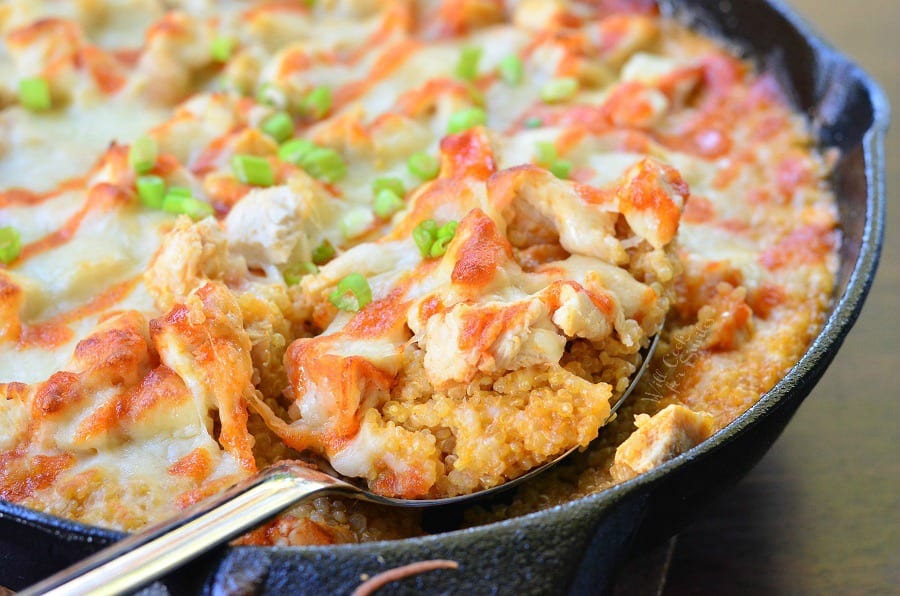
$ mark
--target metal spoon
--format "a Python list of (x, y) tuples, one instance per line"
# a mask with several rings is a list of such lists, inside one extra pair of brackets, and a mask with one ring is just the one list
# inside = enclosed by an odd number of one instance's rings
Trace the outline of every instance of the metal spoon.
[[(136, 589), (229, 540), (234, 538), (303, 500), (326, 494), (343, 496), (384, 505), (419, 508), (450, 505), (487, 497), (516, 486), (544, 472), (561, 461), (577, 448), (573, 447), (555, 459), (503, 484), (474, 493), (447, 498), (415, 500), (383, 497), (325, 473), (294, 462), (283, 462), (269, 467), (220, 494), (200, 502), (171, 519), (128, 537), (20, 592), (20, 596), (41, 594), (68, 595), (93, 594), (97, 595), (118, 594)], [(623, 393), (612, 407), (607, 422), (630, 394), (645, 371), (659, 340), (658, 333), (644, 351), (642, 364)]]

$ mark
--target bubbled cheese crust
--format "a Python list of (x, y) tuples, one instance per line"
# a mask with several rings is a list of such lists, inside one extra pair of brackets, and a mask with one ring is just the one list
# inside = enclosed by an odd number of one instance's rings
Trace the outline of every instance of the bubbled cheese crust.
[[(523, 490), (501, 516), (572, 498), (642, 472), (689, 448), (745, 410), (799, 357), (821, 320), (830, 296), (838, 242), (835, 204), (824, 183), (828, 168), (773, 83), (717, 45), (657, 16), (653, 2), (346, 0), (308, 3), (115, 0), (63, 3), (14, 0), (0, 7), (0, 223), (17, 228), (24, 248), (0, 272), (0, 497), (90, 523), (135, 530), (280, 459), (316, 455), (383, 494), (420, 498), (460, 494), (502, 483), (574, 446), (587, 446), (607, 419), (610, 399), (625, 388), (647, 341), (667, 320), (658, 360), (632, 405), (601, 433), (600, 446), (562, 472), (533, 499)], [(265, 543), (320, 543), (397, 537), (421, 531), (403, 515), (331, 500), (295, 511), (247, 540)], [(138, 200), (128, 146), (142, 133), (155, 139), (160, 154), (151, 172), (212, 206), (216, 216), (198, 221), (147, 208)], [(294, 135), (338, 152), (348, 174), (330, 182), (278, 157), (278, 143), (260, 130), (267, 117), (282, 109), (293, 116)], [(346, 216), (372, 213), (374, 178), (398, 177), (406, 191), (402, 210), (347, 232)], [(460, 224), (442, 257), (422, 257), (412, 230), (425, 219)], [(358, 312), (337, 311), (328, 295), (351, 272), (366, 276), (374, 300)], [(268, 159), (276, 182), (264, 189), (240, 181), (230, 167), (235, 153)], [(34, 113), (18, 103), (18, 81), (32, 76), (47, 80), (54, 107)], [(407, 168), (407, 157), (419, 151), (441, 160), (438, 177), (424, 182)], [(337, 255), (292, 286), (294, 271), (326, 241)], [(487, 124), (448, 135), (453, 114), (476, 106), (484, 110)], [(541, 89), (562, 77), (576, 82), (575, 94), (561, 102), (541, 101)], [(331, 105), (320, 115), (303, 108), (305, 97), (318, 86), (331, 90)], [(481, 48), (474, 78), (461, 77), (456, 66), (464, 48)], [(522, 81), (503, 80), (501, 65), (515, 54), (522, 61)], [(223, 63), (209, 49), (218, 40), (230, 39), (232, 51)]]

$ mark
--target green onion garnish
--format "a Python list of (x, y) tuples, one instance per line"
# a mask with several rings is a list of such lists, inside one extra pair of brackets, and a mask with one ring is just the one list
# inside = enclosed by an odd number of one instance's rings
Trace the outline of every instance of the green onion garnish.
[(258, 186), (270, 186), (274, 184), (274, 173), (271, 165), (266, 158), (257, 156), (242, 154), (232, 156), (231, 163), (232, 169), (236, 177), (243, 183)]
[(571, 161), (560, 159), (558, 159), (550, 165), (549, 169), (552, 174), (558, 178), (563, 179), (567, 179), (571, 172), (573, 165)]
[(346, 176), (347, 172), (347, 166), (340, 154), (332, 148), (316, 147), (311, 151), (305, 155), (300, 164), (311, 176), (332, 183), (336, 182)]
[(225, 63), (231, 58), (234, 48), (235, 43), (233, 39), (226, 36), (216, 36), (212, 41), (210, 45), (210, 54), (214, 61), (221, 63)]
[(371, 289), (367, 280), (364, 276), (358, 273), (352, 273), (340, 280), (335, 289), (329, 294), (329, 301), (340, 310), (354, 312), (358, 311), (371, 302), (372, 298)]
[(20, 234), (17, 229), (11, 226), (0, 228), (0, 261), (6, 264), (13, 262), (19, 255), (22, 247)]
[(22, 106), (31, 111), (45, 111), (50, 109), (52, 105), (50, 90), (48, 82), (44, 78), (38, 77), (20, 79), (19, 86), (19, 100)]
[(192, 190), (187, 187), (177, 186), (173, 186), (168, 189), (166, 196), (192, 197), (193, 195)]
[(410, 173), (424, 181), (432, 180), (438, 175), (440, 168), (440, 164), (437, 158), (423, 152), (419, 152), (410, 156), (407, 161), (407, 165)]
[(192, 196), (190, 189), (182, 187), (171, 187), (165, 195), (162, 205), (162, 210), (170, 213), (181, 214), (185, 214), (195, 221), (214, 214), (214, 210), (211, 205)]
[(530, 117), (524, 121), (524, 127), (530, 129), (538, 128), (542, 126), (544, 122), (541, 118), (537, 117)]
[(387, 188), (383, 188), (376, 196), (373, 205), (373, 210), (376, 216), (382, 219), (388, 219), (395, 213), (406, 207), (404, 201), (393, 191)]
[(455, 235), (458, 228), (458, 222), (452, 220), (437, 229), (436, 235), (437, 239), (444, 238), (452, 239)]
[(318, 273), (318, 268), (314, 263), (308, 262), (295, 262), (287, 265), (282, 271), (283, 279), (288, 286), (293, 286), (300, 282), (301, 278), (306, 275)]
[(139, 174), (145, 174), (151, 171), (154, 167), (156, 163), (158, 155), (158, 150), (156, 141), (152, 138), (147, 136), (140, 136), (131, 145), (129, 152), (129, 162), (133, 170)]
[(371, 227), (374, 222), (374, 215), (370, 210), (364, 207), (359, 207), (351, 210), (344, 215), (340, 223), (342, 233), (345, 238), (350, 239), (357, 237), (365, 233)]
[(558, 78), (550, 81), (543, 86), (540, 91), (541, 100), (547, 103), (556, 103), (565, 101), (572, 98), (578, 91), (579, 86), (577, 80), (573, 78)]
[(442, 256), (446, 253), (446, 249), (447, 245), (452, 238), (436, 238), (430, 249), (429, 253), (430, 257), (436, 258)]
[(434, 219), (426, 219), (419, 223), (413, 230), (413, 238), (423, 258), (436, 257), (442, 256), (446, 251), (447, 246), (454, 237), (458, 227), (458, 222), (454, 221), (450, 221), (439, 227)]
[(462, 48), (456, 67), (456, 75), (461, 79), (471, 81), (477, 77), (478, 73), (478, 66), (482, 53), (481, 47), (469, 46)]
[(287, 103), (284, 91), (275, 84), (270, 82), (265, 82), (256, 90), (256, 100), (260, 103), (281, 109), (283, 109)]
[(450, 221), (437, 229), (434, 242), (430, 248), (429, 255), (434, 258), (442, 256), (446, 253), (447, 246), (454, 237), (459, 224), (455, 221)]
[(427, 258), (430, 254), (431, 247), (436, 238), (437, 226), (436, 222), (432, 219), (427, 219), (422, 221), (414, 228), (412, 233), (414, 241), (422, 254), (423, 258)]
[(320, 244), (312, 250), (311, 258), (313, 263), (317, 265), (323, 265), (332, 259), (335, 254), (335, 250), (332, 244), (326, 239)]
[(313, 177), (325, 180), (330, 183), (336, 182), (344, 177), (347, 172), (347, 166), (340, 154), (332, 149), (318, 146), (310, 141), (303, 139), (294, 139), (281, 146), (279, 150), (279, 157), (283, 160), (302, 167)]
[(293, 134), (294, 124), (290, 116), (285, 112), (276, 112), (262, 121), (260, 128), (264, 133), (271, 137), (276, 141), (280, 143), (287, 140)]
[(136, 185), (138, 196), (141, 203), (148, 207), (161, 210), (166, 193), (166, 186), (165, 182), (161, 177), (153, 175), (146, 175), (137, 177)]
[(471, 107), (456, 112), (451, 115), (448, 124), (448, 133), (455, 134), (486, 123), (487, 117), (483, 109), (476, 107)]
[(559, 158), (555, 144), (551, 142), (538, 142), (536, 148), (537, 154), (536, 159), (536, 163), (541, 166), (548, 169), (552, 174), (561, 179), (567, 179), (573, 168), (573, 162)]
[(546, 167), (553, 163), (557, 158), (557, 152), (555, 144), (551, 142), (538, 142), (536, 146), (537, 154), (536, 159), (536, 163), (542, 166)]
[(399, 197), (403, 197), (406, 192), (403, 181), (399, 178), (395, 177), (380, 177), (373, 180), (372, 187), (373, 194), (377, 195), (381, 191), (385, 189), (391, 190), (396, 195)]
[(314, 143), (305, 139), (293, 139), (280, 146), (278, 153), (279, 158), (284, 161), (297, 165), (301, 165), (306, 155), (317, 147)]
[(316, 119), (320, 119), (324, 117), (331, 108), (333, 100), (331, 89), (328, 87), (322, 86), (315, 88), (304, 97), (300, 103), (300, 108), (304, 114), (311, 116)]
[(522, 82), (524, 75), (524, 68), (522, 60), (517, 55), (511, 55), (502, 59), (497, 67), (501, 78), (509, 85), (518, 85)]

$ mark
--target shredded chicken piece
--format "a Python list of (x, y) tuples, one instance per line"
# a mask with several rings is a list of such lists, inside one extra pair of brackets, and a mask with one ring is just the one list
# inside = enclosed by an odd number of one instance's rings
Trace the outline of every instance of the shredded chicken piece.
[(327, 208), (328, 199), (319, 186), (306, 176), (299, 173), (293, 177), (288, 185), (252, 190), (230, 211), (224, 222), (229, 249), (233, 254), (242, 256), (250, 267), (268, 268), (277, 265), (284, 265), (293, 259), (299, 262), (309, 262), (311, 250), (319, 240), (323, 213)]

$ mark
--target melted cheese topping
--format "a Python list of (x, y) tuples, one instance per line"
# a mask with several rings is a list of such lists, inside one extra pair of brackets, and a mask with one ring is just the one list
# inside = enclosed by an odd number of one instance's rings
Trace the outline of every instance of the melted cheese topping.
[[(606, 436), (625, 438), (634, 412), (641, 426), (612, 459), (580, 473), (579, 487), (601, 487), (651, 468), (704, 439), (752, 404), (803, 351), (826, 307), (836, 262), (836, 207), (823, 182), (828, 168), (811, 150), (803, 122), (786, 108), (775, 84), (712, 43), (658, 17), (652, 1), (419, 1), (237, 2), (117, 0), (66, 3), (11, 1), (0, 7), (0, 222), (19, 231), (23, 249), (0, 273), (0, 497), (88, 522), (129, 529), (155, 521), (279, 459), (313, 453), (382, 494), (419, 497), (461, 494), (502, 483), (574, 446), (587, 447), (609, 415), (609, 399), (625, 388), (646, 344), (668, 314), (658, 369), (642, 385), (643, 407), (620, 416)], [(152, 173), (210, 205), (216, 215), (196, 222), (142, 205), (128, 158), (130, 142), (149, 134), (160, 150)], [(290, 115), (294, 137), (311, 141), (347, 166), (334, 178), (279, 158), (279, 143), (261, 129), (279, 111)], [(368, 534), (335, 518), (314, 523), (296, 516), (275, 523), (300, 541), (324, 542), (400, 535), (400, 530)], [(424, 220), (459, 224), (443, 255), (423, 255), (413, 237)], [(373, 300), (357, 311), (339, 311), (330, 296), (350, 273), (365, 276)], [(266, 158), (273, 172), (273, 185), (259, 188), (238, 179), (230, 163), (238, 153)], [(18, 81), (41, 76), (49, 85), (53, 109), (35, 113), (18, 104)], [(374, 179), (395, 177), (405, 190), (397, 213), (374, 216)], [(441, 161), (436, 178), (423, 181), (406, 162), (417, 152)], [(457, 130), (465, 111), (483, 116), (484, 124)], [(331, 96), (319, 111), (309, 106), (313, 91)], [(330, 243), (335, 257), (315, 257)], [(228, 43), (226, 59), (210, 50)]]

